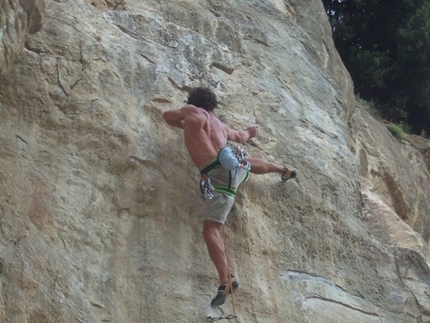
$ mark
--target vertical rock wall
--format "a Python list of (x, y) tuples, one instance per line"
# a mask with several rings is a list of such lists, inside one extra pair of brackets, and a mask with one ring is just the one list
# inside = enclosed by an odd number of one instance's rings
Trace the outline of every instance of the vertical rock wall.
[(226, 225), (226, 238), (231, 266), (242, 286), (234, 299), (238, 322), (430, 322), (429, 242), (430, 200), (430, 174), (417, 144), (400, 143), (353, 101), (352, 83), (334, 47), (321, 1), (246, 0), (241, 1), (39, 0), (0, 0), (0, 204), (0, 321), (18, 323), (81, 322), (207, 322), (207, 315), (226, 316), (234, 310), (229, 302), (220, 309), (208, 306), (217, 284), (217, 276), (200, 235), (202, 203), (197, 187), (198, 173), (185, 151), (181, 132), (165, 125), (160, 117), (165, 110), (181, 107), (189, 89), (194, 86), (210, 86), (220, 98), (220, 109), (215, 113), (232, 128), (243, 128), (252, 123), (260, 124), (262, 135), (244, 146), (249, 155), (296, 166), (300, 172), (297, 181), (282, 183), (276, 175), (253, 176), (242, 189)]

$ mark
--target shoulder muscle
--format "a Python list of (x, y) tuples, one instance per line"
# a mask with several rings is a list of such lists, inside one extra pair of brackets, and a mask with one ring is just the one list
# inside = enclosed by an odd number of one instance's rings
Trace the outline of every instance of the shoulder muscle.
[(192, 105), (187, 105), (182, 108), (182, 110), (181, 108), (185, 123), (190, 125), (197, 126), (203, 126), (208, 117), (208, 115), (206, 111), (200, 108), (198, 108)]

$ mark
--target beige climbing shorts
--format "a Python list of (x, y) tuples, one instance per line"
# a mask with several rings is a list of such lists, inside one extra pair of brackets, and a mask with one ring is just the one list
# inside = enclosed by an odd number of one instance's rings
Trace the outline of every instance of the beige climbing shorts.
[[(236, 189), (245, 181), (248, 179), (251, 165), (248, 163), (249, 167), (245, 168), (239, 167), (232, 171), (227, 170), (220, 165), (208, 172), (207, 175), (210, 179), (215, 189), (213, 192), (213, 199), (205, 199), (204, 206), (203, 220), (210, 220), (219, 223), (224, 224), (233, 205), (236, 193)], [(201, 168), (204, 169), (207, 165)]]
[(220, 192), (214, 191), (213, 195), (214, 195), (212, 199), (205, 199), (204, 204), (204, 212), (202, 216), (203, 220), (210, 220), (219, 223), (224, 224), (232, 207), (234, 203), (234, 197)]

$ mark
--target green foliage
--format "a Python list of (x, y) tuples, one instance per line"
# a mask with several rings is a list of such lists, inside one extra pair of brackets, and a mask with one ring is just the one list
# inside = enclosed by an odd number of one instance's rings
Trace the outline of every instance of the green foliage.
[(403, 132), (402, 128), (397, 125), (393, 123), (391, 123), (387, 125), (387, 129), (390, 131), (393, 136), (400, 140), (402, 140), (404, 135)]
[(390, 65), (390, 58), (389, 53), (380, 51), (375, 47), (366, 50), (361, 50), (356, 48), (352, 48), (349, 54), (350, 63), (349, 63), (356, 86), (356, 91), (367, 98), (373, 99), (376, 95), (380, 89), (388, 89), (387, 79), (391, 72)]
[(364, 99), (368, 101), (373, 101), (383, 117), (398, 123), (402, 121), (411, 125), (413, 133), (430, 133), (430, 0), (323, 0), (332, 27), (335, 44), (354, 82), (356, 92)]
[(367, 110), (366, 111), (376, 119), (380, 120), (381, 118), (381, 113), (377, 107), (376, 106), (374, 101), (368, 101), (361, 98), (360, 95), (356, 95), (355, 97), (357, 102), (363, 107)]
[(408, 133), (408, 134), (412, 132), (412, 126), (410, 124), (404, 123), (403, 122), (402, 127), (404, 133)]
[[(359, 104), (366, 109), (366, 111), (376, 119), (380, 121), (384, 120), (383, 119), (381, 113), (381, 112), (373, 101), (368, 101), (363, 99), (358, 95), (356, 95), (355, 98), (358, 103)], [(389, 123), (387, 126), (388, 130), (397, 138), (402, 139), (404, 133), (412, 133), (413, 128), (410, 124), (402, 122), (398, 125), (394, 123)], [(403, 112), (399, 112), (400, 115)]]

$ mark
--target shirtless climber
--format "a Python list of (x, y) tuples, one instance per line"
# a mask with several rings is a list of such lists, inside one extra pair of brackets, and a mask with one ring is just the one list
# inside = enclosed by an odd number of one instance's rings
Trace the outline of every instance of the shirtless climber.
[(256, 158), (245, 158), (242, 150), (237, 154), (227, 145), (227, 141), (243, 143), (258, 135), (260, 126), (254, 125), (242, 130), (233, 130), (223, 123), (212, 113), (217, 106), (216, 96), (210, 89), (199, 87), (191, 90), (188, 96), (188, 103), (180, 109), (169, 110), (162, 115), (167, 124), (184, 130), (185, 145), (193, 162), (198, 168), (202, 175), (201, 190), (206, 193), (204, 220), (203, 229), (203, 237), (208, 249), (211, 258), (219, 274), (220, 283), (217, 294), (211, 303), (212, 307), (224, 304), (227, 295), (233, 290), (237, 289), (239, 285), (237, 281), (231, 279), (225, 245), (221, 235), (222, 227), (234, 202), (236, 191), (241, 183), (247, 180), (250, 172), (255, 174), (276, 173), (281, 174), (281, 179), (285, 181), (296, 176), (296, 171), (290, 167), (286, 167)]

